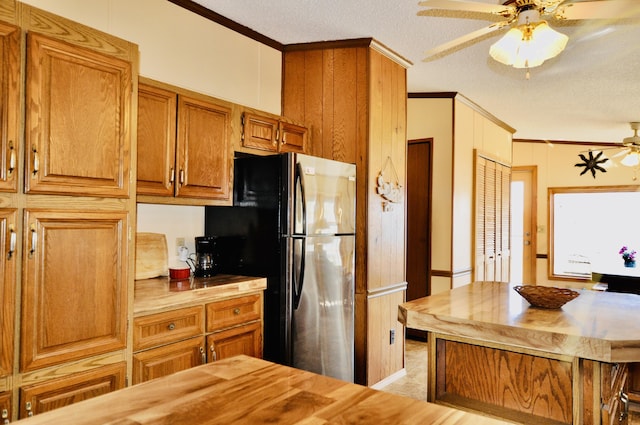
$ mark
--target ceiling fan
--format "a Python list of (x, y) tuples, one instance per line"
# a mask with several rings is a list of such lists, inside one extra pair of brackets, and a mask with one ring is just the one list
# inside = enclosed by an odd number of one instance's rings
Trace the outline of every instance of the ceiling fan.
[(518, 68), (529, 68), (540, 65), (546, 60), (558, 55), (565, 47), (569, 37), (550, 28), (544, 18), (551, 19), (558, 24), (570, 20), (611, 19), (615, 20), (640, 17), (639, 0), (593, 0), (589, 1), (573, 0), (507, 0), (502, 4), (483, 3), (467, 0), (423, 0), (418, 4), (429, 9), (419, 11), (417, 15), (428, 16), (435, 16), (433, 10), (449, 11), (449, 16), (459, 13), (463, 17), (475, 16), (482, 19), (498, 21), (487, 26), (426, 51), (424, 61), (434, 60), (492, 33), (511, 27), (505, 36), (491, 47), (490, 55), (499, 62)]

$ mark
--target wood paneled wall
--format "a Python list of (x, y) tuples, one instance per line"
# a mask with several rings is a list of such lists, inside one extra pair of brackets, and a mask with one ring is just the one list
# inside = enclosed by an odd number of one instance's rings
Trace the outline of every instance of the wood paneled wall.
[[(376, 192), (377, 177), (389, 160), (395, 170), (395, 176), (389, 165), (385, 171), (385, 179), (395, 181), (396, 176), (403, 189), (406, 185), (406, 67), (372, 46), (372, 39), (353, 41), (292, 46), (283, 54), (283, 116), (304, 123), (311, 131), (309, 154), (357, 164), (356, 309), (356, 382), (372, 385), (402, 369), (404, 352), (404, 336), (396, 318), (397, 305), (404, 300), (405, 283), (405, 230), (406, 206), (404, 199), (384, 211), (383, 200)], [(390, 341), (390, 332), (395, 331), (395, 342)]]

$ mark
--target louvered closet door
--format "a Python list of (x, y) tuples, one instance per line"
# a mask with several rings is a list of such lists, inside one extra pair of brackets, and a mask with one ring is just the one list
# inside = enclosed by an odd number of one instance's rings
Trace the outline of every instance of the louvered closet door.
[(492, 161), (487, 161), (485, 169), (484, 204), (485, 211), (484, 214), (484, 231), (485, 269), (485, 281), (496, 281), (496, 257), (497, 253), (496, 248), (497, 228), (495, 219), (496, 215), (496, 163)]
[(475, 164), (475, 232), (474, 249), (475, 253), (474, 276), (474, 281), (484, 281), (485, 279), (485, 217), (484, 190), (485, 185), (486, 159), (477, 156)]
[(508, 282), (510, 275), (510, 247), (511, 219), (510, 194), (511, 168), (476, 153), (475, 170), (475, 231), (474, 252), (475, 258), (474, 281), (493, 281)]

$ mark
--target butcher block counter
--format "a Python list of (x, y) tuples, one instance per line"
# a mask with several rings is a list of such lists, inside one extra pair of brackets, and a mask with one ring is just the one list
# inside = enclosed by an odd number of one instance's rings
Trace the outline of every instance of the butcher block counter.
[(221, 274), (212, 277), (177, 280), (161, 277), (136, 281), (134, 292), (134, 317), (185, 307), (202, 304), (209, 301), (241, 295), (248, 292), (263, 291), (266, 287), (266, 278), (230, 275)]
[(519, 423), (576, 424), (625, 423), (627, 406), (626, 385), (629, 362), (640, 362), (640, 299), (639, 295), (581, 290), (579, 296), (559, 309), (550, 310), (533, 307), (516, 292), (511, 284), (492, 282), (476, 282), (452, 290), (405, 303), (399, 306), (399, 320), (408, 327), (428, 332), (428, 401), (487, 412)]
[(375, 390), (355, 384), (276, 364), (263, 360), (241, 355), (190, 369), (35, 416), (20, 422), (25, 425), (50, 424), (96, 425), (105, 424), (163, 424), (180, 425), (277, 423), (282, 424), (426, 424), (487, 425), (505, 423), (500, 421), (442, 406)]

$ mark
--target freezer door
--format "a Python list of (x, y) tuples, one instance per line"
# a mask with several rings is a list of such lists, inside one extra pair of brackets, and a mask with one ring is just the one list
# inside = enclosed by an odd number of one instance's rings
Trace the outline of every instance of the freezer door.
[(354, 268), (355, 236), (319, 236), (293, 239), (295, 274), (299, 280), (294, 283), (293, 295), (292, 346), (294, 367), (352, 382), (354, 378)]
[(327, 234), (353, 234), (355, 230), (355, 190), (356, 170), (355, 165), (304, 155), (296, 155), (294, 199), (294, 234), (312, 235)]

